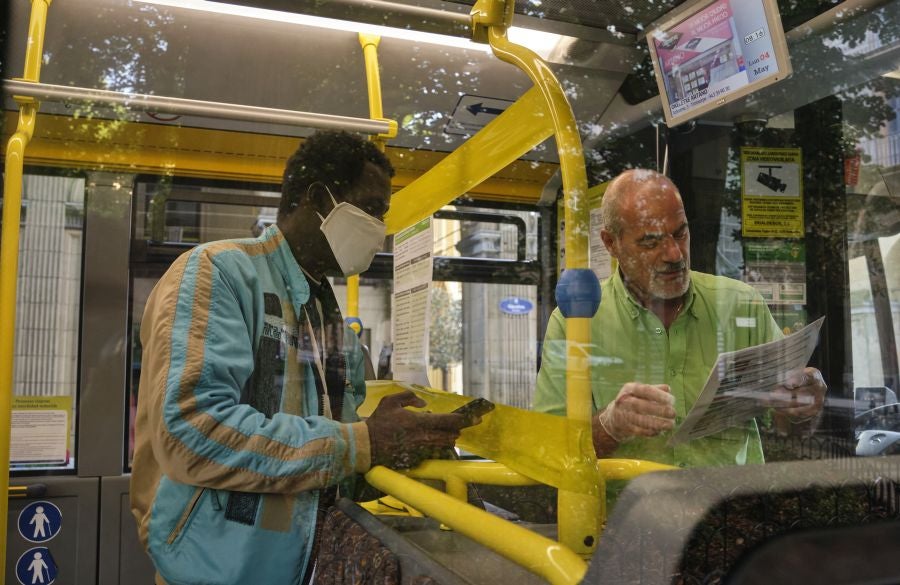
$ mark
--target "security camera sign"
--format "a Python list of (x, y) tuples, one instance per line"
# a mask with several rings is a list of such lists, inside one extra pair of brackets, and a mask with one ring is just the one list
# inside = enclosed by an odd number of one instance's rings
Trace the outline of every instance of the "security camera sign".
[(742, 147), (740, 151), (741, 165), (742, 233), (743, 237), (804, 238), (802, 191), (802, 156), (800, 148), (764, 148)]

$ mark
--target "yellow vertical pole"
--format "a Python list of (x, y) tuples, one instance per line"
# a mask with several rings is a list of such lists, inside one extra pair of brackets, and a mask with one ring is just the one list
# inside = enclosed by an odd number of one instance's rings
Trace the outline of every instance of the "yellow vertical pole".
[[(573, 113), (562, 88), (547, 64), (532, 51), (508, 41), (505, 30), (513, 18), (514, 0), (480, 0), (473, 9), (473, 21), (487, 25), (487, 39), (496, 57), (523, 69), (542, 93), (552, 117), (559, 155), (565, 202), (566, 270), (588, 269), (589, 229), (589, 212), (587, 206), (587, 182), (582, 145)], [(583, 556), (591, 555), (596, 547), (601, 525), (605, 520), (605, 485), (598, 475), (598, 492), (587, 494), (558, 490), (558, 529), (560, 542)], [(592, 412), (589, 370), (583, 351), (590, 342), (590, 315), (566, 318), (567, 342), (567, 414), (570, 419), (590, 423)], [(594, 474), (595, 457), (590, 437), (572, 433), (569, 440), (570, 473)]]
[[(380, 40), (380, 36), (371, 34), (359, 33), (359, 41), (363, 50), (368, 91), (370, 118), (379, 119), (383, 117), (380, 77), (377, 54), (377, 50)], [(347, 304), (350, 327), (359, 335), (362, 326), (359, 320), (359, 276), (355, 275), (347, 278)], [(372, 142), (384, 153), (385, 147), (384, 137), (379, 135), (371, 138)]]
[[(363, 50), (367, 83), (370, 118), (375, 119), (383, 118), (382, 96), (377, 51), (380, 41), (380, 36), (371, 34), (359, 33), (359, 40)], [(378, 135), (370, 138), (383, 153), (385, 148), (385, 136)]]
[[(4, 200), (0, 241), (0, 466), (8, 471), (0, 473), (0, 517), (4, 524), (4, 529), (0, 531), (0, 566), (5, 567), (6, 563), (8, 505), (10, 438), (16, 311), (16, 293), (19, 246), (19, 229), (23, 181), (24, 151), (33, 135), (38, 108), (38, 104), (30, 98), (15, 97), (20, 107), (17, 129), (8, 141), (5, 160)], [(39, 80), (47, 13), (51, 0), (33, 0), (30, 19), (23, 80), (35, 82)]]

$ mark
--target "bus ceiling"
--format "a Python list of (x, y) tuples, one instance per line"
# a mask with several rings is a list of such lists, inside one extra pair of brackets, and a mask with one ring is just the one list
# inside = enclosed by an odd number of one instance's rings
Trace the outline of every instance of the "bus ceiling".
[[(439, 43), (384, 36), (379, 48), (385, 117), (397, 121), (400, 133), (388, 143), (398, 152), (413, 150), (440, 153), (452, 152), (531, 86), (524, 73), (492, 56), (486, 46), (462, 39), (472, 2), (337, 0), (321, 3), (297, 3), (286, 0), (245, 1), (213, 13), (209, 7), (230, 6), (218, 3), (178, 1), (74, 0), (54, 3), (50, 12), (41, 83), (360, 118), (368, 117), (366, 82), (357, 34), (332, 27), (333, 20), (309, 22), (308, 17), (375, 22), (417, 32), (440, 33)], [(536, 6), (520, 2), (509, 33), (512, 40), (531, 47), (546, 58), (566, 88), (587, 151), (613, 138), (663, 121), (651, 73), (646, 70), (644, 29), (682, 3), (676, 0), (623, 2), (606, 0), (591, 3), (589, 9), (556, 0)], [(767, 118), (835, 92), (835, 83), (846, 85), (895, 70), (900, 47), (894, 46), (857, 59), (835, 54), (828, 46), (828, 33), (838, 22), (844, 31), (854, 27), (862, 31), (892, 6), (883, 0), (847, 0), (835, 6), (823, 2), (818, 15), (783, 15), (794, 71), (792, 78), (705, 116), (700, 123), (727, 124), (747, 112)], [(194, 128), (297, 138), (310, 134), (310, 128), (237, 120), (222, 120), (94, 108), (88, 116), (97, 119), (124, 117), (129, 122), (162, 126), (177, 124)], [(26, 0), (14, 0), (7, 63), (22, 63), (28, 10)], [(85, 117), (86, 109), (71, 103), (42, 103), (41, 113)], [(556, 165), (557, 150), (546, 143), (523, 156), (522, 160)], [(279, 63), (279, 76), (260, 61)], [(141, 42), (109, 43), (108, 39), (136, 39)], [(7, 95), (5, 109), (17, 109)], [(820, 70), (832, 71), (834, 75), (817, 75)], [(523, 200), (538, 200), (532, 193)]]

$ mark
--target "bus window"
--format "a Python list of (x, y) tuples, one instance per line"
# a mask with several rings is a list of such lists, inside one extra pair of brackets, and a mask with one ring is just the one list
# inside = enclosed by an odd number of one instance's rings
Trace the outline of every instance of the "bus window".
[(48, 469), (75, 469), (75, 419), (78, 382), (79, 328), (80, 311), (85, 182), (84, 178), (30, 174), (26, 171), (23, 182), (16, 320), (11, 459), (11, 470), (25, 472)]
[(850, 217), (859, 231), (855, 234), (857, 241), (851, 245), (852, 256), (849, 261), (854, 387), (886, 387), (897, 392), (898, 376), (897, 364), (900, 359), (896, 341), (900, 332), (900, 243), (900, 224), (878, 226), (864, 216), (879, 215), (875, 210), (883, 207), (883, 200), (875, 199), (855, 217)]
[[(535, 282), (539, 213), (524, 209), (504, 209), (458, 205), (444, 208), (435, 214), (433, 224), (434, 281), (431, 290), (431, 307), (428, 362), (425, 366), (430, 387), (482, 397), (522, 408), (530, 406), (537, 366), (538, 288)], [(368, 349), (375, 368), (382, 377), (390, 375), (391, 335), (391, 295), (393, 288), (390, 271), (373, 269), (361, 276), (360, 313), (364, 326), (371, 328)], [(335, 292), (346, 315), (344, 279), (335, 279)]]
[[(900, 136), (900, 83), (895, 76), (888, 75), (870, 83), (865, 93), (868, 103), (864, 104), (858, 99), (847, 99), (848, 118), (862, 122), (875, 112), (874, 121), (859, 123), (851, 135), (855, 140), (844, 160), (844, 172), (848, 193), (848, 207), (849, 289), (852, 337), (853, 379), (855, 389), (877, 387), (886, 388), (896, 397), (900, 380), (897, 338), (900, 331), (900, 221), (897, 214), (897, 199), (900, 194), (900, 181), (895, 170), (900, 162), (900, 151), (897, 147)], [(868, 36), (856, 51), (862, 54), (869, 54), (882, 48), (883, 41)], [(854, 92), (848, 90), (845, 94), (852, 96)]]
[(255, 189), (201, 186), (184, 183), (172, 185), (170, 179), (148, 178), (136, 184), (130, 269), (130, 373), (128, 383), (128, 438), (126, 468), (130, 468), (134, 447), (134, 424), (141, 367), (140, 325), (146, 302), (154, 286), (175, 258), (198, 244), (222, 239), (257, 236), (268, 225), (275, 221), (280, 194), (269, 185), (259, 186)]

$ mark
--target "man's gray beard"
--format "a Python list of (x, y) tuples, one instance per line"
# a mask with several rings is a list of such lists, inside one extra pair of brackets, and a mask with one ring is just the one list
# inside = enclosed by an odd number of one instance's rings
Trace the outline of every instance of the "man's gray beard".
[(655, 283), (651, 282), (650, 296), (664, 300), (670, 300), (679, 298), (685, 295), (689, 289), (691, 277), (690, 270), (685, 269), (684, 283), (681, 291), (673, 291), (667, 287), (662, 286)]

